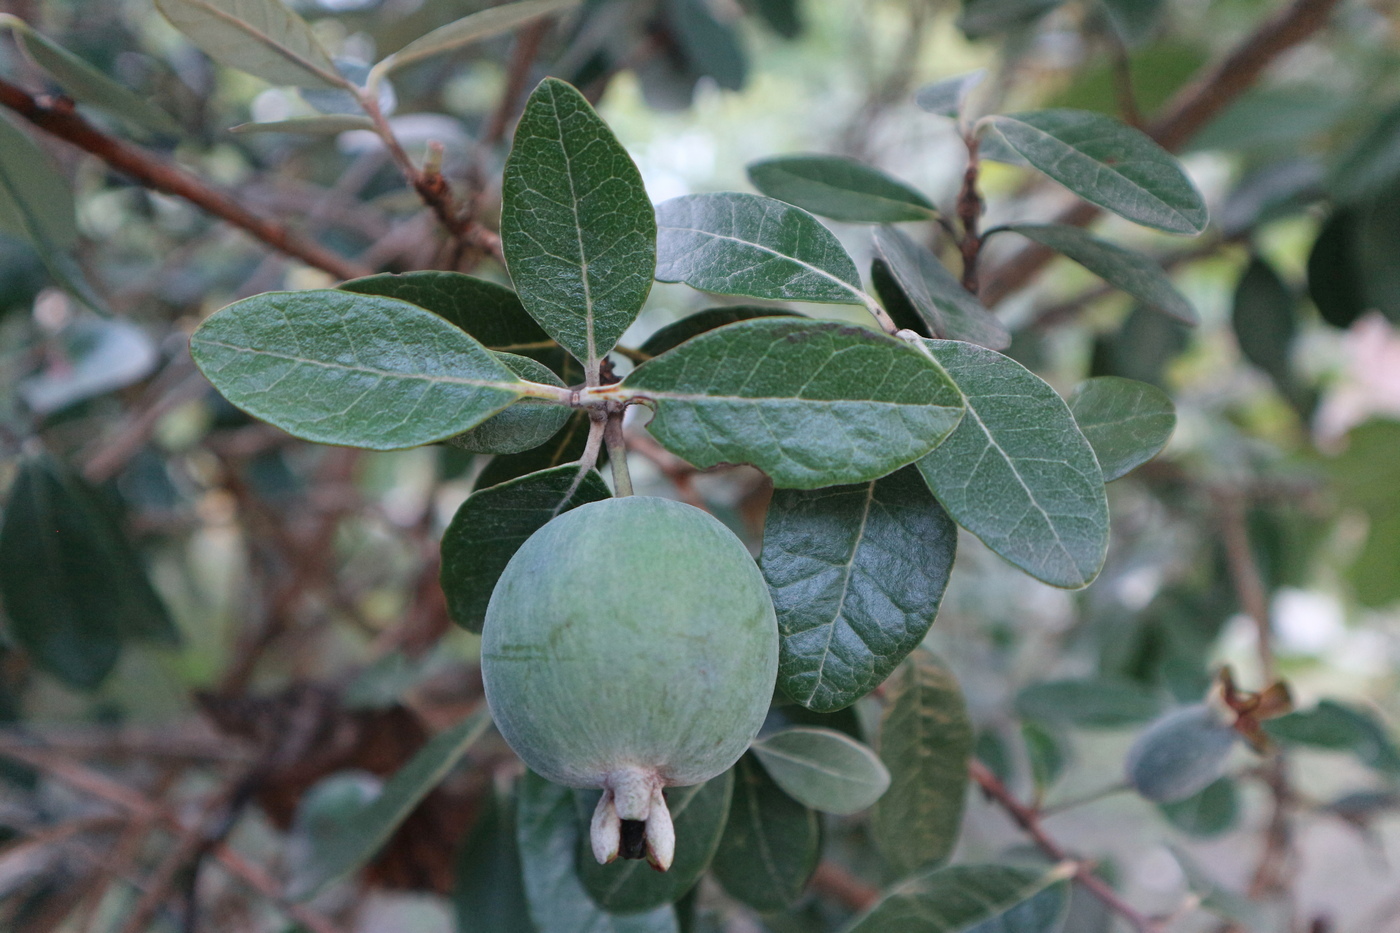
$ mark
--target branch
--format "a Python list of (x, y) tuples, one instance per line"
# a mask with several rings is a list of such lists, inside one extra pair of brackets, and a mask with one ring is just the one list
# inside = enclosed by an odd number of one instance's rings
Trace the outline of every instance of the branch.
[(103, 133), (74, 111), (71, 103), (65, 99), (37, 98), (15, 85), (0, 79), (0, 103), (47, 133), (96, 156), (108, 165), (145, 187), (179, 197), (243, 230), (267, 246), (341, 279), (356, 278), (370, 273), (351, 261), (293, 233), (285, 225), (250, 212), (228, 194), (213, 187), (201, 179), (147, 151)]
[(1016, 799), (999, 779), (979, 761), (973, 759), (969, 764), (969, 774), (988, 798), (997, 803), (1046, 855), (1056, 862), (1071, 862), (1074, 866), (1073, 880), (1121, 917), (1138, 933), (1162, 933), (1162, 926), (1127, 903), (1105, 882), (1092, 872), (1090, 864), (1074, 858), (1043, 829), (1039, 812)]
[[(1148, 126), (1147, 134), (1169, 151), (1179, 150), (1199, 129), (1222, 112), (1255, 83), (1264, 70), (1281, 55), (1322, 29), (1339, 0), (1296, 0), (1263, 23), (1216, 64), (1206, 67), (1165, 106), (1161, 115)], [(985, 305), (992, 306), (1024, 286), (1056, 255), (1051, 249), (1034, 243), (1010, 257), (989, 276), (981, 297)], [(1084, 227), (1098, 216), (1100, 209), (1082, 200), (1059, 214), (1054, 223)]]

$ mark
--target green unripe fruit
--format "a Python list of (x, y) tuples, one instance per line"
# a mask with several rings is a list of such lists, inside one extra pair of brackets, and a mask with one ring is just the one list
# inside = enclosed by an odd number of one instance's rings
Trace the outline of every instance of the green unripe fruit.
[[(499, 731), (530, 768), (557, 784), (604, 789), (593, 827), (594, 854), (603, 862), (618, 855), (620, 831), (644, 832), (646, 855), (656, 867), (668, 867), (674, 839), (660, 788), (701, 783), (728, 769), (748, 747), (765, 719), (776, 676), (779, 633), (765, 581), (743, 543), (717, 519), (694, 507), (660, 498), (625, 497), (586, 504), (554, 519), (529, 538), (509, 562), (492, 595), (483, 627), (482, 668), (487, 700)], [(638, 856), (640, 845), (626, 844), (622, 855)]]

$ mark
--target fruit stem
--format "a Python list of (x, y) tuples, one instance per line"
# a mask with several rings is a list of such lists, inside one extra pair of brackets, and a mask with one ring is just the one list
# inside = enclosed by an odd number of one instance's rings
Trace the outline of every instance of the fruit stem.
[(604, 430), (604, 439), (609, 455), (616, 495), (620, 497), (633, 495), (633, 489), (626, 457), (627, 450), (623, 429), (624, 408), (609, 412)]

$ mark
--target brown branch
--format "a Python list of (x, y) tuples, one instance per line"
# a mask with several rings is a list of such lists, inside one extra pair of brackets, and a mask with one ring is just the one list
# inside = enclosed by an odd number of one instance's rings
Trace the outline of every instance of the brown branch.
[(265, 245), (341, 279), (355, 278), (369, 273), (353, 262), (293, 233), (283, 224), (255, 214), (230, 196), (183, 169), (165, 161), (151, 153), (101, 132), (74, 111), (71, 103), (65, 99), (37, 98), (12, 83), (0, 79), (0, 104), (21, 116), (43, 131), (96, 156), (112, 168), (128, 176), (144, 187), (179, 197), (243, 230)]
[(1074, 866), (1073, 880), (1123, 919), (1138, 933), (1162, 933), (1163, 928), (1159, 922), (1148, 917), (1126, 902), (1105, 882), (1093, 873), (1091, 865), (1072, 856), (1043, 829), (1040, 812), (1018, 801), (1000, 780), (982, 763), (974, 759), (969, 764), (969, 774), (988, 798), (997, 803), (1046, 855), (1057, 862), (1071, 862)]
[[(1180, 149), (1193, 135), (1255, 84), (1262, 72), (1282, 54), (1310, 37), (1324, 26), (1339, 0), (1297, 0), (1274, 14), (1215, 64), (1207, 66), (1165, 106), (1160, 116), (1149, 125), (1148, 134), (1170, 152)], [(990, 307), (1027, 284), (1056, 255), (1052, 250), (1035, 243), (1008, 258), (988, 277), (980, 298)], [(1099, 207), (1080, 201), (1057, 216), (1055, 223), (1084, 227), (1099, 215)]]
[(483, 136), (484, 146), (495, 146), (503, 140), (511, 120), (518, 110), (533, 66), (544, 38), (548, 35), (552, 24), (552, 18), (544, 18), (533, 23), (523, 29), (517, 37), (508, 67), (505, 88)]

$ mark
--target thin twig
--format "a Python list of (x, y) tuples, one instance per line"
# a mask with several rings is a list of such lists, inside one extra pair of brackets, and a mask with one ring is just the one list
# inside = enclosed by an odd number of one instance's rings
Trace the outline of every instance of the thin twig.
[(1162, 933), (1162, 926), (1126, 902), (1105, 882), (1092, 872), (1091, 864), (1074, 858), (1043, 829), (1039, 812), (1016, 799), (999, 779), (982, 763), (974, 759), (969, 764), (969, 774), (990, 800), (998, 804), (1047, 856), (1057, 862), (1071, 862), (1074, 866), (1073, 880), (1121, 917), (1138, 933)]
[(66, 98), (39, 98), (0, 78), (0, 104), (21, 116), (43, 131), (90, 153), (145, 187), (179, 197), (243, 230), (270, 247), (341, 279), (354, 278), (368, 274), (368, 270), (290, 231), (284, 224), (260, 216), (247, 209), (231, 196), (181, 168), (167, 162), (151, 153), (101, 132), (80, 116)]
[[(1170, 152), (1178, 150), (1200, 129), (1254, 85), (1264, 70), (1285, 52), (1308, 39), (1327, 23), (1330, 14), (1341, 0), (1296, 0), (1268, 19), (1217, 62), (1202, 69), (1190, 83), (1179, 91), (1147, 129), (1150, 136)], [(990, 307), (1027, 284), (1057, 254), (1040, 244), (1032, 244), (1007, 259), (986, 279), (981, 298)], [(1086, 202), (1078, 202), (1055, 219), (1056, 223), (1083, 227), (1098, 217), (1100, 209)]]

